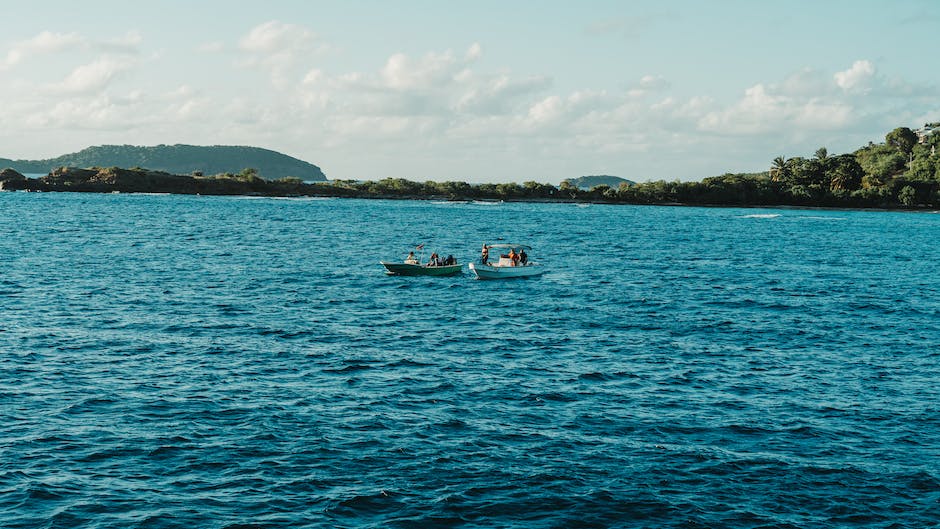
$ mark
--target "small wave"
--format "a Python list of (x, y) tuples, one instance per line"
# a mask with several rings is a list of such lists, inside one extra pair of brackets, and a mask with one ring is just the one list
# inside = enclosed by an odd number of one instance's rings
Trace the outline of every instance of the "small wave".
[(545, 393), (531, 394), (524, 396), (523, 400), (536, 403), (549, 401), (554, 402), (572, 402), (576, 401), (576, 396), (572, 394), (557, 392), (549, 392)]
[(386, 367), (424, 367), (433, 366), (434, 364), (416, 361), (408, 358), (404, 358), (388, 364), (387, 363)]
[(358, 364), (353, 364), (342, 368), (332, 369), (324, 369), (323, 372), (328, 373), (346, 373), (373, 369), (373, 367), (368, 365)]
[(749, 214), (747, 215), (740, 216), (736, 218), (741, 218), (745, 219), (749, 218), (758, 219), (769, 219), (783, 216), (780, 214)]
[(333, 200), (336, 198), (334, 197), (322, 197), (300, 196), (286, 196), (284, 197), (265, 197), (273, 200), (299, 202), (326, 201)]
[(235, 196), (228, 196), (224, 198), (234, 200), (279, 201), (309, 202), (314, 201), (323, 201), (334, 200), (336, 197), (304, 196), (264, 196), (242, 195), (237, 195)]
[(501, 201), (479, 201), (475, 200), (470, 203), (474, 205), (487, 206), (499, 206), (503, 204), (505, 202)]
[(795, 218), (803, 220), (809, 220), (832, 221), (845, 221), (849, 219), (846, 217), (838, 217), (816, 216), (800, 216)]
[(356, 516), (362, 516), (385, 512), (391, 509), (396, 509), (401, 506), (399, 501), (393, 497), (393, 492), (382, 490), (376, 493), (358, 495), (335, 502), (325, 511), (333, 515)]
[(191, 451), (191, 449), (187, 447), (175, 445), (162, 445), (149, 451), (147, 455), (151, 458), (156, 459), (169, 459), (177, 456), (181, 454), (185, 454)]
[(432, 425), (432, 429), (439, 430), (462, 430), (468, 428), (468, 424), (463, 421), (459, 419), (454, 418), (443, 422)]

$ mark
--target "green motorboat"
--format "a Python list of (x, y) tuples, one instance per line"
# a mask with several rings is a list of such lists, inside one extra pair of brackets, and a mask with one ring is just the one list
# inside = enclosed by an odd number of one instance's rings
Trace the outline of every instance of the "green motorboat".
[(388, 275), (412, 276), (452, 276), (462, 272), (462, 264), (438, 265), (422, 265), (416, 261), (410, 262), (396, 263), (380, 261), (385, 268)]

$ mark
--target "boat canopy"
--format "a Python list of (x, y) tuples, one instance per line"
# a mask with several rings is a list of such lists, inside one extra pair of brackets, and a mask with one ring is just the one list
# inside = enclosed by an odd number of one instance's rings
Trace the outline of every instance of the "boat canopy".
[(486, 248), (507, 249), (524, 249), (530, 251), (532, 250), (532, 247), (527, 245), (511, 244), (505, 244), (501, 243), (499, 244), (488, 244)]

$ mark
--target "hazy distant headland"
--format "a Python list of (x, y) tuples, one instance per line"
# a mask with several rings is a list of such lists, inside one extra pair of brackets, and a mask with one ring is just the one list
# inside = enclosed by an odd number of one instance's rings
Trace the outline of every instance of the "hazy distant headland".
[(605, 185), (612, 188), (618, 188), (623, 184), (635, 186), (636, 182), (616, 176), (608, 175), (590, 175), (567, 179), (564, 181), (570, 186), (585, 190), (588, 190), (596, 186)]
[(0, 168), (10, 168), (22, 173), (44, 174), (62, 167), (76, 167), (80, 168), (103, 167), (142, 168), (176, 174), (202, 174), (209, 175), (239, 172), (245, 168), (254, 168), (260, 177), (273, 180), (288, 177), (297, 177), (304, 181), (325, 181), (326, 177), (318, 166), (278, 152), (257, 147), (239, 146), (199, 146), (178, 144), (151, 146), (111, 145), (93, 146), (77, 152), (43, 160), (15, 160), (0, 158)]
[[(185, 174), (141, 168), (137, 162), (132, 169), (118, 167), (111, 157), (107, 166), (86, 164), (87, 170), (62, 165), (41, 178), (27, 178), (11, 168), (0, 172), (0, 189), (36, 191), (117, 192), (151, 192), (218, 195), (305, 196), (405, 199), (595, 202), (601, 203), (739, 206), (773, 206), (883, 208), (940, 208), (940, 123), (930, 123), (919, 129), (897, 128), (887, 134), (884, 143), (871, 143), (851, 153), (832, 155), (822, 146), (810, 157), (777, 157), (769, 161), (769, 170), (755, 173), (729, 173), (695, 182), (668, 181), (662, 180), (638, 183), (608, 175), (583, 176), (564, 180), (559, 186), (529, 181), (523, 183), (471, 184), (464, 182), (420, 182), (398, 178), (388, 178), (376, 181), (338, 180), (322, 181), (309, 174), (272, 178), (273, 171), (266, 166), (263, 172), (239, 157), (237, 162), (243, 169), (215, 173), (190, 170), (192, 158)], [(242, 147), (243, 152), (265, 151), (272, 159), (291, 158), (272, 151)], [(0, 166), (25, 167), (27, 172), (36, 167), (0, 159)], [(187, 146), (160, 146), (170, 152), (186, 151)], [(154, 159), (149, 167), (172, 167), (167, 162)], [(325, 179), (317, 166), (296, 160), (301, 166), (314, 168), (321, 179)]]

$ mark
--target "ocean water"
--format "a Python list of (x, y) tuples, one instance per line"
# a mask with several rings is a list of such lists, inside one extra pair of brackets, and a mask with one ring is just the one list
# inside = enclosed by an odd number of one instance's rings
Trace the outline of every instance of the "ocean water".
[[(847, 527), (920, 528), (940, 526), (940, 215), (931, 213), (469, 203), (170, 196), (0, 193), (0, 451), (0, 528), (365, 528)], [(540, 278), (491, 282), (471, 278), (388, 278), (377, 261), (402, 258), (415, 244), (465, 262), (476, 258), (482, 242), (526, 242), (549, 271)]]

